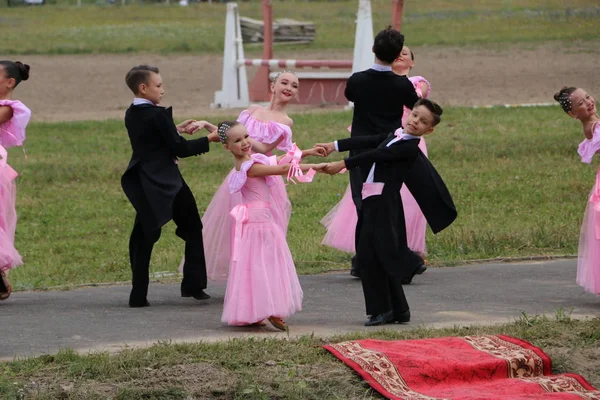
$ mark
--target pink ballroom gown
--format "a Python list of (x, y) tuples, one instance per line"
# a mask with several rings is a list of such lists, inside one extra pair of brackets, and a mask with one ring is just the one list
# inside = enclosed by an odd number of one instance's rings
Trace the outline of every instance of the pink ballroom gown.
[(22, 265), (22, 259), (15, 247), (14, 242), (17, 219), (17, 215), (15, 206), (16, 194), (16, 188), (14, 180), (18, 175), (16, 171), (7, 164), (7, 153), (6, 149), (15, 146), (21, 146), (25, 138), (25, 131), (31, 115), (31, 111), (20, 101), (6, 100), (0, 100), (0, 106), (10, 106), (13, 110), (13, 115), (11, 119), (1, 124), (0, 125), (0, 245), (0, 270), (5, 272), (18, 266)]
[[(228, 187), (228, 176), (213, 197), (202, 218), (203, 228), (203, 236), (208, 279), (215, 280), (226, 280), (230, 263), (231, 243), (231, 219), (229, 215), (232, 208), (231, 197)], [(271, 144), (280, 140), (276, 148), (287, 152), (293, 148), (291, 127), (274, 121), (266, 122), (255, 119), (246, 109), (240, 113), (237, 121), (245, 125), (250, 137), (262, 143)], [(272, 198), (271, 203), (273, 218), (286, 235), (291, 213), (291, 204), (288, 197), (284, 182), (282, 177), (277, 176), (273, 178), (273, 184), (270, 188)]]
[(222, 317), (222, 321), (230, 325), (246, 325), (261, 321), (272, 316), (284, 319), (301, 310), (303, 294), (283, 229), (275, 220), (272, 205), (272, 189), (277, 183), (279, 177), (275, 176), (248, 178), (247, 173), (254, 163), (276, 165), (275, 157), (270, 157), (260, 154), (252, 154), (252, 159), (243, 163), (239, 171), (233, 170), (227, 178), (228, 187), (234, 206), (230, 213), (232, 224), (232, 251)]
[[(352, 200), (350, 187), (349, 184), (342, 198), (322, 219), (321, 222), (325, 227), (327, 231), (321, 243), (339, 250), (351, 253), (355, 253), (355, 231), (357, 220), (356, 208)], [(412, 250), (419, 253), (426, 254), (426, 246), (425, 239), (427, 222), (416, 201), (408, 189), (404, 185), (401, 189), (402, 204), (404, 211), (408, 247)], [(418, 95), (422, 98), (422, 93), (418, 83), (425, 82), (431, 87), (428, 81), (424, 78), (420, 76), (409, 77)], [(425, 141), (422, 137), (419, 143), (419, 147), (426, 156), (428, 155)], [(408, 116), (411, 110), (405, 107), (403, 113), (402, 124), (405, 125)]]
[[(578, 255), (578, 262), (576, 282), (587, 292), (600, 295), (600, 167), (596, 176), (596, 182), (590, 194), (585, 211), (582, 225), (580, 235)], [(592, 139), (586, 139), (579, 145), (578, 152), (583, 163), (591, 163), (594, 154), (600, 153), (600, 122), (594, 126)]]

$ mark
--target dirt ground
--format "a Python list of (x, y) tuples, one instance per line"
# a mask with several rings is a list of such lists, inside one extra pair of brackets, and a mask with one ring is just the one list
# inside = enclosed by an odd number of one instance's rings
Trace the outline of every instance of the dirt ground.
[[(97, 55), (39, 56), (35, 55), (19, 57), (32, 66), (30, 81), (23, 83), (14, 94), (32, 109), (34, 121), (96, 120), (122, 117), (132, 97), (124, 83), (124, 75), (131, 66), (144, 62), (160, 66), (166, 90), (162, 105), (173, 105), (176, 116), (215, 116), (236, 113), (228, 110), (214, 110), (209, 107), (221, 85), (222, 57), (213, 55), (192, 55), (105, 54)], [(600, 97), (600, 76), (597, 71), (600, 63), (599, 41), (577, 43), (506, 46), (499, 48), (414, 47), (416, 65), (412, 74), (425, 76), (432, 84), (432, 98), (445, 106), (482, 106), (491, 105), (553, 102), (552, 94), (564, 85), (579, 86)], [(351, 51), (305, 51), (300, 54), (275, 49), (276, 58), (331, 59), (352, 59)], [(295, 106), (289, 111), (294, 112), (323, 108)], [(256, 57), (260, 54), (245, 54)]]

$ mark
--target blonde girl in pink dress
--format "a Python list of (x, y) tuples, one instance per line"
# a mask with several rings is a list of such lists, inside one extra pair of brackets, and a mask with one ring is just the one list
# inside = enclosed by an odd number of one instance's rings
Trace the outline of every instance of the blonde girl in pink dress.
[(259, 326), (265, 325), (263, 320), (268, 319), (275, 328), (286, 331), (285, 319), (301, 310), (303, 294), (283, 229), (275, 219), (272, 189), (281, 175), (289, 175), (291, 169), (300, 180), (300, 171), (309, 173), (304, 178), (314, 175), (315, 170), (322, 169), (325, 164), (312, 165), (308, 164), (281, 164), (281, 160), (258, 153), (252, 153), (252, 141), (245, 126), (238, 122), (225, 121), (219, 124), (219, 137), (225, 149), (229, 150), (234, 158), (234, 168), (227, 178), (227, 187), (231, 197), (232, 208), (229, 214), (231, 221), (231, 257), (222, 317), (222, 322), (236, 326), (252, 325)]
[[(356, 209), (351, 196), (350, 186), (348, 186), (341, 201), (320, 221), (328, 229), (323, 239), (322, 244), (347, 252), (355, 253), (355, 229), (357, 220)], [(426, 249), (425, 239), (427, 222), (416, 201), (408, 189), (403, 186), (401, 190), (402, 202), (404, 210), (407, 235), (407, 243), (409, 248), (425, 259)], [(408, 75), (414, 64), (414, 53), (405, 45), (399, 56), (392, 65), (393, 71), (398, 75)], [(430, 93), (430, 83), (421, 76), (413, 76), (408, 78), (412, 83), (418, 95), (423, 98), (428, 98)], [(402, 122), (403, 127), (411, 110), (404, 106)], [(419, 143), (419, 147), (427, 157), (427, 147), (423, 137)]]
[(6, 149), (15, 146), (21, 146), (25, 138), (25, 131), (32, 112), (20, 101), (11, 99), (13, 91), (20, 82), (29, 79), (29, 65), (18, 62), (2, 60), (0, 64), (0, 279), (0, 300), (5, 300), (10, 296), (11, 286), (7, 276), (8, 271), (22, 264), (22, 259), (15, 247), (14, 243), (17, 215), (15, 206), (16, 192), (15, 179), (19, 174), (7, 164), (7, 153)]
[[(297, 96), (299, 88), (298, 78), (291, 72), (282, 72), (271, 83), (272, 98), (268, 106), (253, 105), (241, 112), (237, 120), (246, 127), (252, 147), (252, 152), (271, 156), (274, 149), (287, 152), (296, 150), (292, 141), (292, 132), (293, 120), (288, 116), (286, 109), (291, 100)], [(213, 197), (202, 218), (208, 280), (222, 280), (227, 279), (227, 272), (230, 262), (231, 239), (229, 235), (231, 228), (231, 219), (229, 215), (231, 208), (231, 196), (228, 189), (228, 179), (225, 180)], [(272, 179), (273, 183), (270, 187), (273, 218), (286, 235), (291, 213), (291, 204), (288, 197), (285, 184), (281, 176), (277, 176)], [(302, 150), (302, 158), (311, 155), (322, 155), (319, 149)]]
[[(576, 282), (587, 292), (600, 295), (600, 167), (596, 176), (596, 181), (588, 198), (580, 234)], [(584, 163), (591, 163), (594, 155), (600, 152), (600, 116), (598, 115), (594, 98), (582, 89), (573, 87), (565, 87), (553, 96), (559, 103), (564, 111), (571, 117), (579, 120), (582, 124), (585, 139), (579, 144), (578, 153)]]

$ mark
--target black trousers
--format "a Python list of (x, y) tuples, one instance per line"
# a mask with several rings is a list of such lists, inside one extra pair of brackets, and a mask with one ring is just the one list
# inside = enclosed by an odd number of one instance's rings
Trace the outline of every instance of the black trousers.
[(392, 276), (385, 270), (379, 261), (377, 255), (373, 250), (369, 252), (359, 252), (357, 255), (358, 262), (361, 266), (361, 280), (365, 302), (367, 315), (376, 315), (391, 311), (397, 316), (409, 310), (409, 306), (403, 289), (400, 276)]
[[(376, 236), (377, 228), (386, 222), (377, 218), (379, 209), (377, 199), (369, 198), (364, 201), (369, 203), (364, 205), (359, 215), (356, 232), (360, 232), (360, 246), (357, 240), (357, 252), (356, 257), (361, 273), (361, 280), (365, 302), (367, 315), (376, 315), (391, 311), (397, 316), (409, 310), (409, 308), (402, 285), (402, 278), (408, 274), (399, 273), (392, 275), (384, 266), (383, 260), (377, 250), (380, 246), (381, 237)], [(405, 260), (398, 260), (405, 270), (413, 268), (414, 260), (410, 257)], [(395, 243), (389, 243), (390, 246), (395, 246)], [(412, 254), (408, 251), (407, 256)]]
[[(194, 197), (188, 186), (184, 183), (183, 187), (176, 196), (173, 205), (173, 220), (177, 226), (176, 234), (185, 241), (185, 262), (183, 268), (183, 278), (181, 289), (191, 293), (207, 288), (207, 276), (202, 234), (202, 224)], [(146, 300), (149, 282), (149, 268), (152, 250), (154, 245), (161, 236), (161, 228), (146, 233), (142, 227), (139, 215), (136, 216), (129, 243), (130, 259), (132, 271), (132, 289), (129, 301), (140, 302)]]

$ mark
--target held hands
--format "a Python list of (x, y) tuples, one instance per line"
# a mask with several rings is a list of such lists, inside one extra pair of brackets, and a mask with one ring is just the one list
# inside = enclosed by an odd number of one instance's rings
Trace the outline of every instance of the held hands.
[[(215, 132), (217, 129), (217, 127), (207, 121), (201, 120), (202, 121), (187, 120), (190, 121), (185, 127), (183, 127), (182, 133), (192, 134), (202, 129), (205, 129), (209, 132)], [(186, 122), (188, 121), (184, 121), (184, 123)]]
[(180, 133), (187, 133), (187, 131), (186, 131), (190, 125), (196, 122), (195, 120), (189, 119), (187, 120), (186, 120), (177, 125), (176, 126), (177, 132)]
[(317, 172), (320, 173), (324, 172), (325, 169), (328, 164), (326, 163), (321, 163), (317, 164), (310, 164), (310, 168), (311, 168)]
[(331, 175), (334, 175), (339, 173), (346, 167), (345, 164), (344, 160), (343, 160), (335, 162), (327, 163), (326, 163), (322, 170), (318, 171), (319, 172)]
[(322, 152), (324, 152), (324, 156), (328, 156), (329, 155), (333, 152), (335, 151), (335, 146), (334, 142), (331, 142), (327, 143), (318, 143), (313, 146), (313, 148), (318, 149)]
[(303, 150), (302, 153), (302, 158), (309, 156), (324, 157), (328, 155), (325, 149), (321, 147), (312, 147), (314, 148)]

